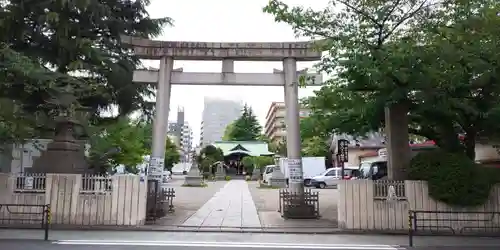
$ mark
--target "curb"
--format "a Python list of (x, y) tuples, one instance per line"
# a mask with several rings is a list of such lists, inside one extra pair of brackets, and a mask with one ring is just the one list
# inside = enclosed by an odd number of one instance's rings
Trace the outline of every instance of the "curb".
[[(106, 231), (127, 232), (125, 231), (134, 232), (187, 232), (226, 233), (247, 233), (270, 234), (333, 234), (371, 235), (407, 235), (408, 231), (381, 231), (359, 230), (346, 230), (335, 228), (314, 228), (286, 227), (248, 228), (221, 228), (217, 227), (213, 228), (187, 227), (176, 226), (166, 227), (156, 227), (152, 226), (150, 227), (144, 226), (140, 227), (106, 226), (80, 226), (80, 227), (60, 225), (51, 225), (49, 231), (94, 231), (99, 232)], [(0, 229), (27, 230), (41, 230), (40, 228), (20, 227), (4, 227), (0, 226)]]
[(245, 228), (217, 227), (210, 227), (212, 228), (178, 226), (162, 227), (147, 226), (139, 227), (118, 227), (96, 226), (86, 226), (75, 228), (76, 227), (54, 226), (49, 230), (54, 231), (74, 230), (83, 231), (117, 231), (156, 232), (195, 232), (218, 233), (254, 233), (277, 234), (332, 234), (375, 235), (408, 235), (408, 231), (381, 231), (359, 230), (346, 230), (335, 228), (320, 228), (280, 227)]
[[(300, 228), (267, 227), (269, 228), (217, 228), (179, 227), (173, 226), (168, 228), (150, 227), (124, 227), (92, 226), (72, 227), (74, 226), (53, 225), (48, 233), (56, 231), (90, 231), (101, 232), (105, 231), (124, 232), (175, 232), (198, 233), (221, 233), (272, 234), (297, 234), (302, 235), (306, 234), (315, 235), (366, 235), (397, 236), (408, 236), (408, 230), (394, 230), (390, 231), (382, 230), (352, 230), (340, 229), (316, 228), (318, 230), (313, 230), (314, 228), (308, 228), (309, 230), (302, 228), (302, 230), (292, 230)], [(422, 232), (414, 232), (414, 236), (449, 236), (472, 237), (500, 237), (498, 234), (463, 234), (455, 235), (451, 233), (427, 232), (420, 231)], [(42, 230), (38, 228), (4, 227), (0, 226), (0, 230), (4, 229), (23, 230)]]

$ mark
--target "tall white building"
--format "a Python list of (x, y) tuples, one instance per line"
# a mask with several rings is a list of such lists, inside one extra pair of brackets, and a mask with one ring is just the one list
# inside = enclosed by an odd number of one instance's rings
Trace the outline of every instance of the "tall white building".
[[(181, 125), (176, 122), (169, 122), (168, 127), (168, 135), (170, 139), (174, 142), (179, 149), (179, 152), (181, 156), (180, 162), (189, 162), (191, 159), (191, 153), (190, 153), (193, 149), (193, 131), (189, 124), (185, 120), (184, 124)], [(176, 129), (180, 126), (180, 130)]]
[(180, 142), (180, 146), (183, 153), (181, 156), (181, 162), (191, 162), (191, 158), (192, 154), (191, 153), (193, 149), (193, 131), (192, 129), (186, 121), (182, 128)]
[(207, 145), (222, 139), (225, 129), (229, 124), (240, 117), (243, 107), (242, 102), (238, 101), (209, 98), (205, 97), (204, 102), (204, 107), (202, 115), (201, 129), (200, 140), (201, 145)]
[(180, 161), (183, 162), (189, 162), (191, 157), (191, 153), (193, 146), (193, 134), (192, 129), (189, 125), (185, 119), (185, 115), (184, 108), (178, 106), (177, 115), (177, 121), (169, 121), (168, 126), (168, 134), (173, 142), (175, 143), (179, 150), (180, 156), (181, 156)]

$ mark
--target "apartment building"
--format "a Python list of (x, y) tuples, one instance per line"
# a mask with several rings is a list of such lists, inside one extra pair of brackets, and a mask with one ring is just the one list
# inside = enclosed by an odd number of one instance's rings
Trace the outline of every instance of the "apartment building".
[(192, 129), (187, 122), (186, 122), (183, 127), (180, 142), (181, 150), (182, 148), (181, 162), (191, 162), (192, 160), (193, 140), (193, 131)]
[[(273, 142), (283, 141), (286, 137), (286, 120), (285, 122), (286, 111), (285, 102), (272, 102), (269, 108), (266, 116), (266, 120), (264, 128), (264, 134)], [(300, 118), (303, 118), (309, 116), (310, 112), (307, 108), (301, 108), (299, 114)]]

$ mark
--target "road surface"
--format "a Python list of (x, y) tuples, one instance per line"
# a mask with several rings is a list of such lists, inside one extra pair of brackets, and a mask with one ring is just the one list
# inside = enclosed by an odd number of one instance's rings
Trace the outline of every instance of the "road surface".
[[(387, 245), (353, 244), (315, 244), (263, 243), (235, 242), (193, 242), (171, 241), (125, 241), (95, 240), (79, 240), (47, 241), (47, 242), (32, 240), (0, 240), (0, 249), (19, 250), (29, 249), (32, 250), (92, 250), (96, 249), (103, 250), (135, 250), (139, 249), (150, 250), (214, 250), (227, 249), (250, 250), (256, 249), (261, 250), (298, 249), (330, 250), (402, 250), (411, 248)], [(410, 249), (419, 250), (496, 250), (499, 246), (465, 247), (450, 246), (446, 247), (432, 246), (423, 246)]]
[[(226, 249), (251, 250), (255, 249), (264, 250), (299, 249), (326, 250), (397, 250), (408, 249), (408, 238), (404, 236), (358, 235), (345, 235), (333, 234), (327, 235), (301, 234), (223, 233), (155, 232), (107, 231), (72, 231), (68, 230), (62, 231), (52, 230), (49, 241), (42, 241), (43, 235), (42, 230), (0, 230), (0, 249), (17, 250), (90, 250), (94, 249), (109, 250), (135, 250), (139, 249), (152, 250), (207, 250)], [(458, 237), (432, 237), (416, 236), (414, 240), (416, 250), (495, 250), (500, 249), (500, 238)]]

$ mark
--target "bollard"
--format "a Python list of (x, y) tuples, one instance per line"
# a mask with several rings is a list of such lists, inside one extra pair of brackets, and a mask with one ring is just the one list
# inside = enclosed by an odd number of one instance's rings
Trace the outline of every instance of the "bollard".
[(45, 212), (46, 220), (45, 218), (44, 233), (44, 240), (47, 241), (48, 241), (49, 235), (49, 227), (51, 220), (51, 211), (50, 206), (48, 203), (46, 206)]
[(414, 216), (412, 211), (409, 211), (409, 229), (408, 233), (409, 241), (409, 247), (413, 247), (413, 224)]

